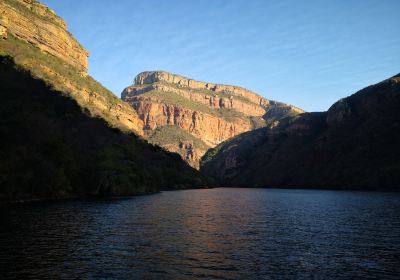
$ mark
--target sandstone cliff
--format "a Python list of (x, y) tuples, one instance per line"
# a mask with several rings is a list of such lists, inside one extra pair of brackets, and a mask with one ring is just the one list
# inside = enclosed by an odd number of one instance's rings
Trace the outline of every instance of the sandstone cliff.
[[(274, 126), (282, 119), (288, 116), (296, 115), (303, 112), (302, 110), (290, 105), (268, 100), (246, 89), (240, 87), (207, 83), (197, 81), (162, 71), (142, 72), (134, 78), (134, 85), (128, 87), (121, 93), (121, 98), (133, 107), (143, 122), (143, 128), (146, 132), (149, 141), (159, 145), (170, 151), (178, 152), (188, 163), (195, 167), (199, 168), (199, 160), (208, 148), (213, 147), (224, 141), (247, 131), (264, 126)], [(152, 131), (163, 126), (176, 126), (198, 139), (197, 144), (183, 136), (170, 142), (152, 139)], [(200, 142), (202, 147), (198, 147)], [(190, 147), (185, 149), (181, 147)]]
[(16, 63), (31, 71), (33, 75), (48, 82), (56, 89), (68, 94), (79, 102), (80, 106), (94, 116), (105, 118), (110, 125), (128, 131), (135, 131), (138, 135), (143, 135), (143, 123), (139, 118), (136, 112), (127, 104), (119, 99), (93, 79), (87, 75), (88, 61), (88, 53), (72, 36), (67, 30), (65, 22), (46, 6), (36, 1), (28, 0), (1, 0), (0, 5), (0, 54), (12, 56)]
[(2, 0), (0, 3), (0, 37), (7, 38), (9, 32), (17, 38), (28, 42), (41, 50), (58, 57), (80, 70), (83, 74), (87, 73), (88, 63), (87, 59), (89, 54), (68, 32), (65, 22), (46, 6), (33, 0)]

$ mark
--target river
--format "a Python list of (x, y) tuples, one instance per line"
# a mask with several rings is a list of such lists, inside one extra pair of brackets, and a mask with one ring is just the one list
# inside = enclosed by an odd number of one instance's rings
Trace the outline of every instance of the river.
[(218, 188), (201, 190), (170, 191), (152, 195), (121, 199), (82, 201), (60, 201), (1, 206), (0, 235), (0, 269), (2, 279), (259, 279), (345, 279), (366, 278), (397, 279), (400, 274), (400, 194), (394, 193), (307, 190)]

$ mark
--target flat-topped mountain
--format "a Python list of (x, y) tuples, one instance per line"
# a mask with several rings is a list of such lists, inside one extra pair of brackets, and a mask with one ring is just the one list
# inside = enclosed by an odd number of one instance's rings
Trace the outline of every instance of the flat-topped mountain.
[(201, 171), (220, 179), (222, 184), (226, 186), (261, 187), (295, 187), (356, 189), (391, 190), (399, 191), (400, 177), (400, 74), (364, 89), (333, 104), (327, 112), (311, 113), (306, 113), (287, 119), (272, 129), (268, 127), (245, 133), (223, 143), (208, 152), (203, 158)]
[(288, 116), (293, 116), (303, 112), (301, 109), (279, 102), (268, 100), (246, 89), (235, 86), (207, 83), (198, 81), (163, 71), (150, 71), (138, 74), (134, 80), (134, 85), (128, 87), (121, 93), (121, 98), (133, 107), (143, 122), (143, 128), (149, 141), (171, 151), (179, 153), (188, 163), (195, 167), (199, 167), (199, 161), (201, 157), (209, 148), (214, 147), (224, 141), (242, 133), (265, 126), (276, 126), (280, 120)]

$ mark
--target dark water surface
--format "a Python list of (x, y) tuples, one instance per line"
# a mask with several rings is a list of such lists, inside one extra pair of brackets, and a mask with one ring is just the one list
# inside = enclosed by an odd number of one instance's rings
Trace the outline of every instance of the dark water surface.
[(154, 195), (118, 200), (39, 203), (1, 207), (0, 234), (0, 279), (326, 279), (355, 279), (362, 278), (399, 279), (400, 269), (400, 194), (389, 193), (298, 190), (233, 189), (212, 189), (165, 192)]

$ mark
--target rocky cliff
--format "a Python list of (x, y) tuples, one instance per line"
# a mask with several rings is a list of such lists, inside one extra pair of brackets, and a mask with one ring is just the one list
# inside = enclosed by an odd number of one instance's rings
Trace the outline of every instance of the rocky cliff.
[(400, 179), (400, 150), (398, 146), (400, 142), (400, 74), (379, 83), (368, 87), (354, 94), (335, 103), (327, 112), (313, 113), (306, 113), (287, 119), (274, 128), (264, 128), (246, 133), (226, 142), (207, 152), (202, 161), (201, 172), (221, 179), (222, 184), (228, 186), (261, 187), (293, 187), (392, 190), (399, 191)]
[(29, 69), (35, 77), (43, 79), (54, 87), (77, 100), (81, 107), (86, 109), (94, 116), (104, 118), (111, 125), (127, 131), (134, 131), (138, 134), (143, 135), (143, 123), (139, 118), (136, 112), (127, 104), (121, 101), (113, 94), (87, 75), (88, 62), (87, 61), (88, 53), (72, 36), (67, 30), (65, 22), (51, 10), (39, 2), (30, 0), (1, 0), (0, 5), (0, 54), (12, 56), (17, 64)]
[[(273, 126), (278, 124), (280, 120), (286, 117), (302, 113), (301, 109), (282, 103), (268, 100), (246, 89), (240, 87), (207, 83), (194, 80), (162, 71), (142, 72), (134, 78), (134, 85), (128, 87), (121, 93), (121, 98), (133, 107), (143, 122), (143, 128), (150, 142), (160, 145), (170, 151), (178, 152), (188, 163), (195, 167), (199, 167), (199, 160), (208, 148), (213, 147), (224, 141), (242, 133), (264, 126)], [(186, 132), (181, 138), (167, 142), (160, 136), (157, 140), (153, 139), (155, 129), (167, 126), (175, 126)], [(188, 139), (189, 134), (197, 139), (196, 143)], [(171, 129), (161, 130), (165, 134), (169, 133)]]
[(82, 74), (86, 74), (88, 66), (88, 57), (89, 53), (68, 33), (65, 22), (46, 6), (34, 0), (2, 0), (0, 3), (0, 37), (7, 38), (9, 33), (13, 34), (17, 38), (26, 41), (43, 51), (58, 57), (82, 71)]

